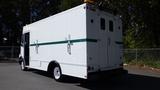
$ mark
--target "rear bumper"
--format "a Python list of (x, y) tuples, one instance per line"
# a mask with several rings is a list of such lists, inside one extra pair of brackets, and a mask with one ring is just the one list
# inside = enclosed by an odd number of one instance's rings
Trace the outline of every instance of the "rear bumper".
[(120, 68), (111, 70), (103, 71), (96, 72), (90, 73), (88, 73), (88, 77), (86, 78), (91, 79), (105, 78), (110, 78), (120, 76), (124, 76), (128, 74), (128, 71), (123, 69), (124, 68)]

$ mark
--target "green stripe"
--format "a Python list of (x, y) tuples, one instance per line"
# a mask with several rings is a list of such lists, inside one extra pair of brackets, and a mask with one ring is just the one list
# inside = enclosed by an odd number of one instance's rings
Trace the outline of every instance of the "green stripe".
[[(48, 45), (59, 44), (63, 44), (68, 43), (67, 39), (66, 41), (62, 41), (50, 42), (42, 43), (34, 44), (30, 44), (30, 46), (43, 45)], [(70, 40), (71, 43), (75, 43), (84, 42), (95, 42), (96, 44), (97, 40), (95, 39), (76, 39), (74, 40)]]

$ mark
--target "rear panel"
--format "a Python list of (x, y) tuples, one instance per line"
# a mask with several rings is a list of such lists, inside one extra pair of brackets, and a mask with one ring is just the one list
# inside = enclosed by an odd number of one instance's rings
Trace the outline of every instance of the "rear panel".
[(92, 39), (97, 42), (87, 42), (87, 48), (88, 72), (92, 72), (109, 70), (113, 69), (120, 68), (122, 64), (122, 54), (121, 50), (122, 46), (122, 28), (121, 21), (118, 16), (115, 16), (105, 12), (98, 10), (97, 10), (92, 7), (88, 5), (87, 14), (87, 38), (88, 38)]

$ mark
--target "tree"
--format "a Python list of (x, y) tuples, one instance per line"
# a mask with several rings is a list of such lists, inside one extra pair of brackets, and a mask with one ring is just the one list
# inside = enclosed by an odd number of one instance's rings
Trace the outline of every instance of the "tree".
[(30, 0), (29, 5), (30, 5), (30, 9), (31, 13), (30, 11), (31, 18), (31, 22), (35, 22), (36, 21), (47, 17), (55, 14), (59, 12), (60, 12), (60, 11), (58, 7), (60, 3), (60, 0)]
[(83, 0), (60, 0), (61, 2), (59, 6), (60, 11), (63, 11), (71, 8), (81, 4), (83, 3)]
[[(58, 5), (59, 7), (59, 0), (12, 0), (14, 1), (1, 0), (0, 3), (0, 39), (1, 45), (10, 45), (8, 46), (15, 45), (20, 45), (20, 40), (23, 26), (24, 26), (31, 23), (49, 16), (54, 14), (58, 12), (59, 12)], [(3, 38), (5, 37), (9, 40), (6, 41), (8, 42), (4, 44), (3, 42)]]
[(159, 0), (147, 0), (143, 1), (139, 0), (117, 0), (119, 1), (111, 0), (105, 0), (101, 7), (104, 9), (107, 8), (106, 10), (111, 9), (111, 11), (115, 11), (113, 13), (116, 11), (117, 13), (121, 15), (123, 23), (124, 37), (125, 47), (128, 48), (147, 48), (160, 47), (160, 37), (159, 35), (160, 33), (159, 28), (160, 30), (160, 25), (159, 21), (160, 19), (159, 15), (160, 11), (160, 6), (158, 5), (160, 2)]
[[(160, 19), (159, 15), (160, 11), (160, 4), (159, 6), (160, 1), (158, 0), (144, 0), (146, 1), (138, 0), (98, 0), (97, 4), (99, 7), (101, 9), (114, 14), (119, 14), (121, 17), (123, 22), (123, 26), (124, 42), (126, 48), (145, 48), (160, 47), (160, 35), (159, 37), (160, 31), (159, 32), (160, 27)], [(65, 10), (71, 8), (80, 4), (83, 3), (83, 0), (8, 0), (0, 0), (0, 43), (2, 46), (3, 42), (3, 38), (6, 37), (8, 38), (7, 43), (4, 45), (19, 45), (19, 43), (21, 35), (23, 26), (39, 20), (49, 16)]]
[[(19, 0), (14, 0), (17, 2), (11, 1), (6, 2), (5, 0), (1, 0), (0, 3), (0, 9), (1, 23), (0, 21), (1, 26), (0, 31), (1, 29), (0, 33), (1, 32), (3, 37), (0, 38), (7, 38), (8, 42), (7, 41), (6, 45), (11, 45), (11, 43), (16, 42), (18, 41), (16, 41), (18, 38), (19, 33), (18, 29), (19, 27), (18, 20), (18, 14), (19, 16), (18, 12), (19, 10), (17, 8), (19, 5), (18, 6)], [(11, 31), (14, 30), (16, 31)], [(2, 40), (1, 42), (3, 42)], [(15, 33), (16, 32), (18, 33)]]

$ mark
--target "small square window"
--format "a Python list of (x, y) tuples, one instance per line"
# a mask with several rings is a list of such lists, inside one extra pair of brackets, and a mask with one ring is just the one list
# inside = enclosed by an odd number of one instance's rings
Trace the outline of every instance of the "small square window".
[(105, 27), (106, 22), (105, 24), (105, 19), (103, 18), (101, 18), (100, 21), (101, 30), (105, 30), (106, 26)]
[(113, 20), (112, 22), (110, 19), (109, 24), (109, 31), (112, 32), (113, 32), (114, 28)]

